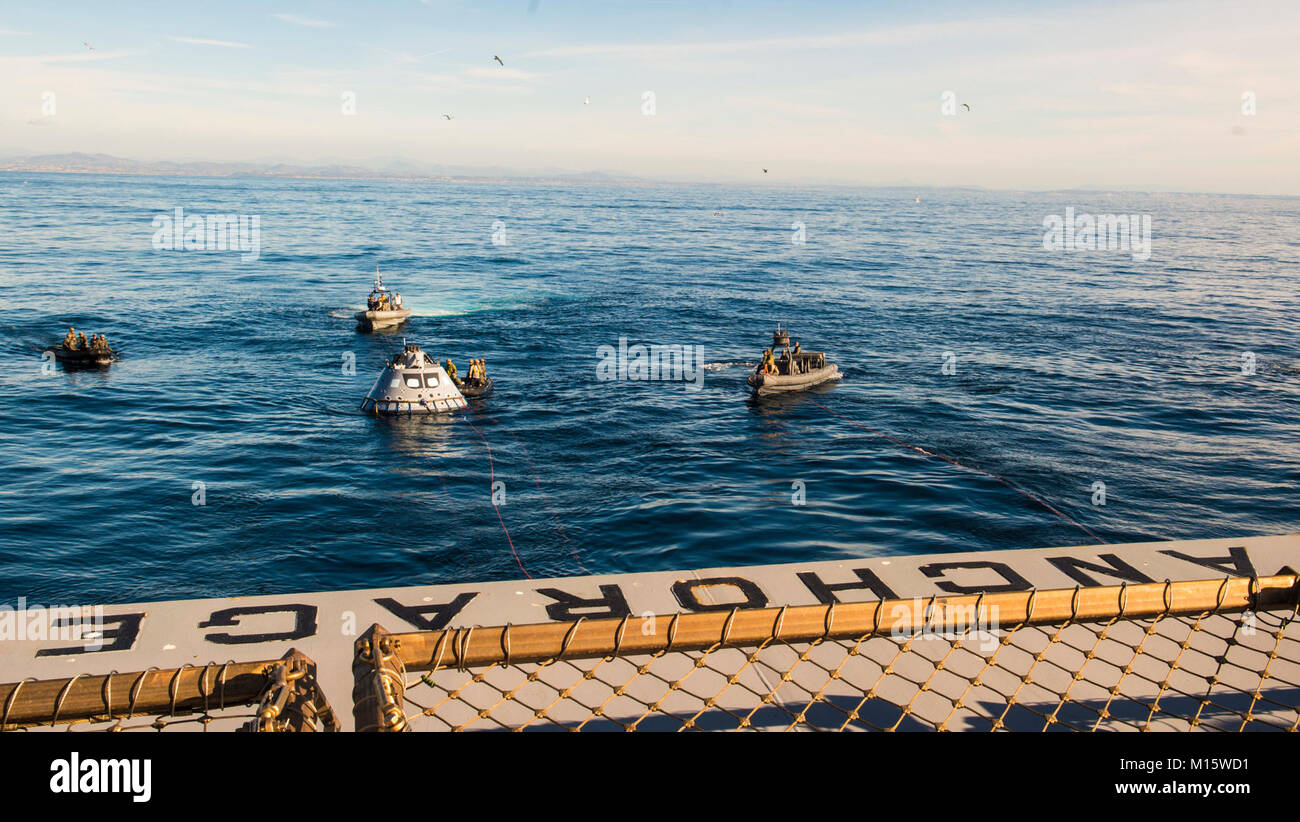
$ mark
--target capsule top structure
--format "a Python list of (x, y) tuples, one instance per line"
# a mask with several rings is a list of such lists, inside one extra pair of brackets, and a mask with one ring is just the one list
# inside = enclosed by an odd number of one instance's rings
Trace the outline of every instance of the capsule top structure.
[(420, 349), (418, 344), (406, 344), (403, 349), (390, 360), (361, 404), (361, 410), (370, 413), (392, 415), (407, 415), (449, 413), (466, 408), (467, 402), (453, 381), (438, 362)]

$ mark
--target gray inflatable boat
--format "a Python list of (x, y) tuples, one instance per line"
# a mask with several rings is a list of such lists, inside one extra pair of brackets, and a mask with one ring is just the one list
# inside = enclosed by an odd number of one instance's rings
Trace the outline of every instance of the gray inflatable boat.
[(764, 396), (779, 393), (802, 391), (842, 377), (837, 365), (828, 362), (824, 352), (803, 352), (797, 342), (792, 351), (789, 333), (778, 326), (773, 335), (773, 347), (764, 353), (763, 361), (754, 374), (749, 376), (747, 382), (754, 396)]
[(44, 352), (52, 354), (56, 361), (62, 364), (66, 369), (87, 368), (105, 368), (109, 366), (115, 361), (117, 354), (114, 349), (105, 347), (99, 348), (79, 347), (72, 350), (61, 344), (47, 347)]
[(376, 266), (376, 277), (374, 287), (367, 301), (367, 310), (355, 314), (359, 331), (370, 332), (385, 328), (395, 327), (406, 321), (412, 313), (412, 310), (401, 306), (401, 296), (383, 287), (382, 279)]

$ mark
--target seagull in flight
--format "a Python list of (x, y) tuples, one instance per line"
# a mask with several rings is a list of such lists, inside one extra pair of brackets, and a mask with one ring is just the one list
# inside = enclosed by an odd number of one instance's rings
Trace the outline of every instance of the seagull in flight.
[(584, 105), (589, 105), (591, 100), (590, 96), (586, 96), (584, 101)]
[(84, 41), (83, 40), (83, 45), (85, 45), (88, 50), (93, 52), (94, 51), (94, 47), (89, 44), (88, 42)]
[(504, 63), (503, 62), (499, 56), (494, 55), (493, 59), (497, 62), (503, 67), (504, 67)]
[(449, 114), (443, 114), (444, 119), (445, 119), (449, 121), (454, 119), (454, 116)]
[(968, 112), (971, 111), (971, 106), (970, 108), (969, 104), (963, 103), (962, 105)]
[(768, 173), (768, 169), (767, 168), (763, 168), (762, 170), (764, 174), (766, 174)]

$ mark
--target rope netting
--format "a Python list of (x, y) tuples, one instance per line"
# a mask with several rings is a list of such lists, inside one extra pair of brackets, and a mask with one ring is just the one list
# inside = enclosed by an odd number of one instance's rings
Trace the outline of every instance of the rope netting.
[(359, 730), (1022, 730), (1296, 730), (1300, 720), (1300, 629), (1297, 625), (1297, 577), (1286, 575), (860, 603), (743, 610), (392, 634), (375, 625), (357, 644), (354, 715)]
[(278, 660), (161, 668), (137, 672), (100, 675), (81, 674), (70, 678), (45, 680), (30, 678), (19, 682), (0, 685), (0, 730), (129, 731), (133, 730), (246, 731), (338, 731), (339, 723), (316, 680), (315, 662), (294, 649)]

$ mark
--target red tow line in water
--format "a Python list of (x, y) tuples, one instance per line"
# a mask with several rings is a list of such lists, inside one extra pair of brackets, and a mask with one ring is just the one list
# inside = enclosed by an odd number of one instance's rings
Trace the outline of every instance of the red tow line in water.
[[(526, 578), (533, 579), (524, 567), (515, 547), (508, 529), (504, 522), (499, 508), (493, 494), (492, 504), (502, 528), (505, 534), (513, 556), (519, 568)], [(491, 448), (485, 437), (473, 423), (466, 416), (466, 421), (483, 442), (489, 458), (490, 480), (491, 485), (495, 486), (495, 479), (494, 466)]]
[(1107, 542), (1086, 526), (1070, 517), (1039, 497), (1016, 486), (1005, 479), (982, 469), (967, 465), (955, 459), (906, 442), (881, 431), (874, 429), (833, 410), (805, 395), (806, 400), (827, 412), (851, 424), (904, 448), (912, 450), (925, 456), (937, 458), (963, 469), (974, 472), (995, 480), (1077, 527), (1102, 544)]

